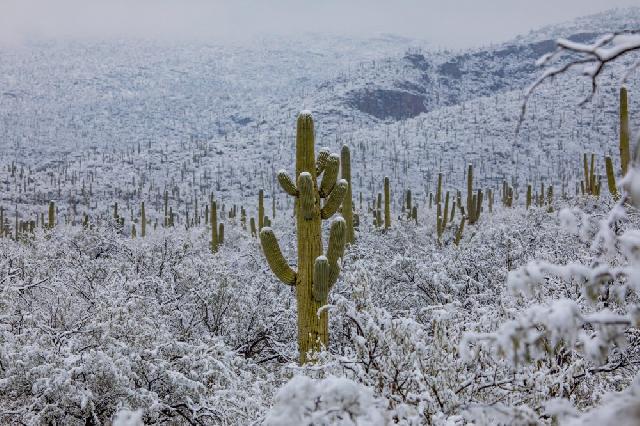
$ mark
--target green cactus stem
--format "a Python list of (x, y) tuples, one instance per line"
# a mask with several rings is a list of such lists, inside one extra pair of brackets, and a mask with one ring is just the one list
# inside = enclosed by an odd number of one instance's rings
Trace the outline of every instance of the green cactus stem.
[(52, 201), (49, 202), (48, 211), (48, 228), (52, 230), (55, 226), (56, 222), (56, 212), (55, 203)]
[(385, 230), (389, 229), (391, 226), (390, 200), (390, 185), (389, 178), (385, 176), (384, 179), (384, 226)]
[(143, 239), (146, 235), (146, 223), (147, 225), (146, 218), (145, 205), (144, 200), (141, 204), (141, 236)]
[(605, 161), (607, 181), (609, 192), (614, 200), (618, 200), (619, 196), (617, 190), (614, 172), (612, 160), (610, 156), (606, 156)]
[(454, 240), (454, 245), (458, 246), (461, 240), (463, 234), (465, 222), (466, 222), (466, 217), (463, 215), (461, 218), (460, 224), (457, 229)]
[(265, 217), (264, 208), (264, 192), (261, 188), (259, 191), (258, 198), (258, 231), (260, 231), (264, 226), (264, 215)]
[(220, 223), (218, 226), (218, 247), (224, 244), (224, 223)]
[(250, 228), (252, 237), (256, 237), (257, 236), (255, 219), (256, 218), (252, 217), (250, 219)]
[(212, 253), (216, 253), (218, 249), (218, 236), (217, 213), (217, 204), (211, 195), (210, 202), (210, 216), (209, 220), (211, 229), (211, 237), (210, 248)]
[(619, 145), (621, 165), (622, 175), (626, 175), (630, 159), (629, 136), (629, 125), (628, 102), (627, 89), (623, 86), (620, 90), (620, 99), (619, 118), (620, 122), (619, 139)]
[[(327, 304), (328, 293), (337, 280), (340, 268), (337, 260), (343, 256), (346, 230), (345, 220), (340, 217), (333, 221), (330, 232), (327, 254), (323, 257), (323, 251), (321, 221), (333, 215), (343, 201), (349, 184), (343, 178), (336, 182), (340, 159), (324, 150), (315, 158), (314, 124), (310, 113), (302, 111), (297, 120), (296, 145), (296, 187), (295, 196), (291, 185), (292, 179), (279, 176), (278, 180), (286, 193), (296, 197), (296, 232), (298, 253), (297, 272), (292, 269), (283, 256), (276, 238), (271, 228), (267, 227), (260, 232), (261, 243), (270, 268), (279, 279), (286, 284), (295, 286), (298, 316), (297, 322), (298, 330), (299, 363), (304, 364), (308, 359), (308, 353), (316, 352), (328, 344), (329, 335), (327, 310), (318, 310)], [(321, 183), (316, 182), (322, 173)]]

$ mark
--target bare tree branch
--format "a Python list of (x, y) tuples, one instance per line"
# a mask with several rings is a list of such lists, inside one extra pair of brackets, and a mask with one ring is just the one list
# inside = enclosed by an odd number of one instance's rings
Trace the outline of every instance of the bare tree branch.
[[(555, 51), (545, 54), (535, 64), (546, 68), (544, 72), (525, 92), (517, 127), (516, 134), (518, 134), (523, 123), (530, 97), (543, 83), (565, 73), (576, 67), (582, 66), (584, 75), (589, 76), (591, 83), (591, 90), (588, 96), (580, 102), (580, 106), (591, 101), (598, 87), (598, 79), (609, 64), (632, 52), (640, 52), (640, 29), (617, 32), (605, 35), (592, 44), (577, 43), (566, 39), (557, 39)], [(624, 77), (625, 81), (628, 77), (630, 72), (638, 67), (640, 63), (636, 63)], [(566, 58), (567, 62), (556, 64)]]

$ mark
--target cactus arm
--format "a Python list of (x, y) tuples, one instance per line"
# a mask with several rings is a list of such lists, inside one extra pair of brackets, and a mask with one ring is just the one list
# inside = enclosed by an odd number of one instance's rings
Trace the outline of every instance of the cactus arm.
[(324, 198), (328, 197), (331, 193), (335, 185), (337, 180), (340, 161), (339, 157), (335, 154), (331, 154), (328, 159), (324, 172), (322, 176), (321, 183), (319, 189), (320, 196)]
[(311, 174), (307, 172), (302, 172), (298, 177), (299, 201), (302, 208), (302, 212), (305, 220), (312, 220), (315, 202), (313, 183), (312, 179)]
[(335, 284), (340, 272), (340, 265), (338, 264), (338, 260), (343, 257), (346, 239), (346, 221), (341, 217), (339, 217), (332, 222), (330, 230), (329, 241), (327, 251), (327, 257), (329, 269), (329, 289)]
[(325, 256), (320, 256), (315, 259), (313, 275), (313, 286), (312, 291), (314, 300), (321, 303), (327, 299), (330, 287), (329, 279), (330, 277), (330, 268), (328, 260)]
[(271, 228), (265, 226), (260, 233), (260, 239), (264, 254), (271, 269), (276, 276), (278, 278), (284, 283), (292, 286), (296, 284), (296, 272), (289, 266), (281, 252), (278, 242)]
[(342, 203), (347, 192), (348, 184), (346, 180), (341, 179), (334, 187), (327, 199), (324, 205), (321, 209), (321, 219), (327, 219), (334, 215)]
[(298, 190), (295, 183), (292, 179), (284, 169), (278, 171), (277, 176), (278, 181), (283, 190), (288, 194), (294, 197), (298, 196)]
[(319, 153), (316, 162), (316, 176), (318, 176), (324, 171), (329, 159), (330, 155), (330, 151), (326, 148), (322, 148)]

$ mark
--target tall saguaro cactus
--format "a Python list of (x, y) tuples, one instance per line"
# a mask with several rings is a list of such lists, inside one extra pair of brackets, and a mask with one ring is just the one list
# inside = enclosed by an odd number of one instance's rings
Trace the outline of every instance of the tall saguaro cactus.
[[(341, 218), (335, 219), (331, 225), (327, 254), (323, 255), (321, 221), (328, 219), (334, 215), (342, 202), (347, 191), (348, 183), (343, 178), (336, 182), (340, 160), (337, 155), (331, 155), (326, 151), (321, 151), (316, 161), (313, 118), (309, 112), (302, 111), (297, 120), (296, 149), (296, 182), (282, 169), (278, 174), (278, 180), (284, 191), (297, 199), (295, 211), (297, 231), (298, 267), (297, 271), (292, 269), (283, 256), (276, 238), (270, 227), (264, 227), (260, 233), (261, 244), (268, 263), (275, 275), (285, 284), (295, 286), (298, 315), (297, 321), (298, 329), (299, 363), (306, 363), (308, 352), (314, 352), (328, 344), (328, 315), (326, 309), (319, 313), (319, 309), (327, 303), (328, 292), (337, 280), (340, 270), (338, 259), (342, 257), (345, 243), (345, 221)], [(322, 174), (320, 185), (316, 180)]]

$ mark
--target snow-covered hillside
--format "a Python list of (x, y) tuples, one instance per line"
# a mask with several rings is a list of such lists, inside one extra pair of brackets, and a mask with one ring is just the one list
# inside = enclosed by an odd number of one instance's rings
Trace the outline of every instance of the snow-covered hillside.
[[(142, 424), (237, 425), (382, 425), (609, 424), (613, 418), (639, 420), (640, 276), (640, 173), (634, 161), (623, 181), (619, 147), (621, 78), (640, 58), (636, 53), (613, 63), (601, 77), (598, 92), (590, 104), (578, 105), (592, 89), (583, 75), (569, 73), (541, 86), (530, 98), (520, 133), (516, 133), (524, 92), (540, 73), (534, 61), (554, 47), (557, 36), (589, 43), (605, 31), (638, 28), (640, 8), (611, 11), (536, 30), (508, 42), (467, 51), (439, 51), (423, 41), (388, 35), (366, 38), (306, 34), (295, 37), (266, 37), (242, 43), (165, 42), (137, 40), (34, 42), (24, 46), (0, 49), (0, 424), (49, 424), (138, 426)], [(323, 272), (338, 281), (315, 288), (345, 226), (339, 218), (335, 239), (326, 238), (332, 188), (346, 189), (346, 181), (333, 185), (345, 156), (326, 156), (289, 182), (277, 171), (296, 169), (296, 117), (315, 123), (316, 153), (350, 147), (350, 171), (357, 240)], [(309, 354), (313, 361), (299, 366), (301, 325), (298, 278), (307, 277), (315, 304), (303, 314), (308, 318), (329, 317), (329, 345)], [(640, 128), (640, 79), (633, 73), (627, 80), (631, 129)], [(264, 219), (280, 243), (268, 254), (254, 228)], [(619, 192), (608, 191), (604, 159), (611, 155)], [(381, 225), (383, 180), (389, 178), (388, 228)], [(289, 286), (280, 283), (270, 268), (284, 258), (280, 274), (294, 274)], [(584, 194), (585, 173), (602, 189)], [(318, 221), (312, 233), (301, 233), (295, 224)], [(309, 254), (298, 259), (297, 235)], [(319, 186), (306, 180), (325, 171)], [(526, 205), (528, 184), (532, 189), (533, 205)], [(593, 154), (592, 171), (582, 160)], [(407, 189), (416, 213), (411, 218)], [(442, 202), (436, 201), (440, 176)]]

